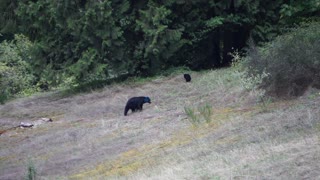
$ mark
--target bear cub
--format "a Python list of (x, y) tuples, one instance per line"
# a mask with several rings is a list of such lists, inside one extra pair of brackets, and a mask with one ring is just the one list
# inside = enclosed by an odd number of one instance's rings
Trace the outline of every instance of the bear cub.
[(139, 96), (141, 97), (133, 97), (128, 100), (126, 106), (125, 105), (124, 115), (126, 116), (129, 110), (131, 109), (132, 112), (134, 112), (138, 110), (142, 111), (143, 105), (145, 103), (149, 103), (150, 105), (151, 101), (149, 97)]
[(191, 77), (190, 74), (184, 74), (184, 79), (185, 77), (186, 82), (190, 82), (191, 81)]

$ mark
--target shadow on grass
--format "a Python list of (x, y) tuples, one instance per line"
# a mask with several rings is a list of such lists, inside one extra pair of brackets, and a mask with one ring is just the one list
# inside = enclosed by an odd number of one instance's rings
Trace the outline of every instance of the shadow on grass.
[(77, 86), (73, 87), (63, 90), (59, 93), (61, 97), (65, 97), (79, 94), (80, 93), (84, 93), (92, 91), (101, 89), (105, 87), (105, 86), (109, 86), (115, 84), (123, 82), (129, 79), (130, 77), (129, 75), (125, 74), (126, 75), (121, 75), (117, 77), (104, 80), (97, 80), (85, 83), (81, 83)]
[(187, 71), (191, 70), (185, 67), (174, 67), (152, 76), (145, 77), (139, 76), (133, 76), (129, 74), (126, 74), (120, 75), (116, 77), (104, 80), (97, 80), (85, 83), (81, 83), (78, 85), (74, 87), (69, 88), (60, 91), (60, 97), (65, 97), (79, 94), (80, 93), (85, 93), (101, 89), (107, 86), (111, 86), (111, 85), (124, 83), (128, 84), (135, 83), (133, 84), (139, 83), (143, 83), (147, 81), (149, 81), (160, 76), (165, 76), (165, 77), (173, 75), (182, 74)]

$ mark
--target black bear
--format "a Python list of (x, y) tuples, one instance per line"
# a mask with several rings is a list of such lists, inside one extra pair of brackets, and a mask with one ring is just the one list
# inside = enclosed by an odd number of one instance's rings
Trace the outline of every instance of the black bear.
[(190, 74), (184, 74), (184, 79), (185, 77), (186, 82), (190, 82), (191, 81), (191, 77)]
[(131, 109), (132, 112), (136, 112), (134, 111), (139, 110), (141, 111), (143, 107), (143, 104), (146, 103), (151, 103), (151, 101), (149, 97), (139, 96), (141, 97), (133, 97), (128, 100), (126, 106), (125, 105), (124, 115), (126, 116), (129, 110)]

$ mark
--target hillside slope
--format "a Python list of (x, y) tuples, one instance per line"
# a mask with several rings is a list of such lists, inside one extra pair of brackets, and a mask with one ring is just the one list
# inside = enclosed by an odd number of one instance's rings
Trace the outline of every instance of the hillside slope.
[[(38, 179), (320, 179), (320, 95), (318, 90), (310, 89), (300, 98), (293, 100), (280, 100), (259, 102), (259, 92), (244, 90), (240, 79), (231, 68), (192, 74), (192, 83), (185, 83), (182, 75), (158, 78), (145, 83), (132, 83), (109, 86), (101, 90), (67, 97), (63, 97), (56, 93), (49, 93), (16, 100), (0, 106), (0, 179), (20, 179), (26, 176), (28, 167), (35, 167)], [(122, 116), (126, 100), (133, 96), (149, 96), (153, 104), (144, 104), (144, 111)], [(23, 122), (35, 123), (42, 117), (52, 118), (53, 122), (43, 123), (31, 128), (11, 128)], [(192, 113), (187, 115), (187, 108)], [(207, 109), (206, 113), (200, 109)]]

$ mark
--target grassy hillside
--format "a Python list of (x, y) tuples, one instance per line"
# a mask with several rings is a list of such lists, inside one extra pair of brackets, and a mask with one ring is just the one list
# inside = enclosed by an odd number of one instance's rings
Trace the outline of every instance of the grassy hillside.
[[(57, 92), (53, 92), (16, 100), (0, 106), (0, 179), (21, 179), (26, 177), (28, 168), (35, 170), (37, 178), (42, 179), (320, 179), (320, 167), (320, 91), (311, 88), (300, 98), (292, 100), (281, 100), (265, 98), (261, 102), (261, 93), (257, 90), (246, 90), (238, 74), (233, 68), (198, 73), (192, 72), (192, 83), (185, 83), (182, 75), (174, 75), (167, 77), (160, 77), (144, 82), (133, 82), (109, 86), (100, 90), (66, 97)], [(144, 111), (122, 116), (126, 100), (133, 96), (149, 96), (153, 104), (144, 104)], [(42, 117), (52, 118), (53, 122), (39, 124), (32, 128), (11, 128), (23, 122), (36, 122)]]

